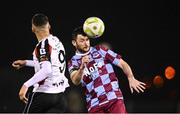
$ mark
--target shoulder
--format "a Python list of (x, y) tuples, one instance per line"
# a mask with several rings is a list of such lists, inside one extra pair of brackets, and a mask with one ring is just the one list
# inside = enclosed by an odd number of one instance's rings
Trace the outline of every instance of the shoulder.
[(104, 47), (106, 46), (101, 45), (97, 45), (93, 47), (95, 48), (95, 49), (99, 51), (108, 51), (108, 48)]
[(81, 57), (76, 55), (72, 56), (68, 61), (69, 63), (76, 64), (80, 64), (81, 62)]
[(49, 43), (53, 43), (53, 44), (61, 42), (57, 36), (50, 35), (48, 38)]
[(57, 48), (62, 47), (64, 48), (64, 45), (63, 44), (57, 36), (50, 35), (48, 38), (49, 44), (52, 46)]
[(72, 56), (69, 60), (70, 61), (77, 61), (78, 59), (76, 55)]
[(76, 65), (78, 61), (74, 55), (72, 58), (68, 60), (68, 66), (73, 66), (75, 63)]

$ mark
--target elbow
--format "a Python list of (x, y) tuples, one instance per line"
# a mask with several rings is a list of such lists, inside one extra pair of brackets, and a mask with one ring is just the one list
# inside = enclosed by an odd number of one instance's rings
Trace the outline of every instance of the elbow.
[(80, 83), (81, 82), (73, 81), (72, 81), (74, 85), (78, 86)]
[(71, 76), (72, 83), (77, 86), (80, 84), (80, 81), (77, 80), (72, 77)]

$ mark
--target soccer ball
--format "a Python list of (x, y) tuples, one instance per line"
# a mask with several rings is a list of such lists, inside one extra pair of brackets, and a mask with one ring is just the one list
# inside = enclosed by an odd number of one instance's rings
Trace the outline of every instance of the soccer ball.
[(88, 37), (93, 38), (97, 38), (103, 35), (105, 28), (104, 22), (99, 18), (97, 17), (90, 17), (86, 19), (83, 25), (83, 29), (85, 33), (86, 33)]

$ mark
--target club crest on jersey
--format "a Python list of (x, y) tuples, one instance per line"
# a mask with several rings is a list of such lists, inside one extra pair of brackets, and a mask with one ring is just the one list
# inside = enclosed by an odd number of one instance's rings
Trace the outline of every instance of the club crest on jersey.
[(95, 59), (100, 58), (100, 54), (98, 52), (94, 52), (92, 55), (93, 58)]

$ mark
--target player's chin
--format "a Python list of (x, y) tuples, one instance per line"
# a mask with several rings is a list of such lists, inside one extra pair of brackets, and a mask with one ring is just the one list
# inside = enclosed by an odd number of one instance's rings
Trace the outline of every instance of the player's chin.
[(89, 47), (84, 47), (83, 50), (85, 52), (89, 51)]

